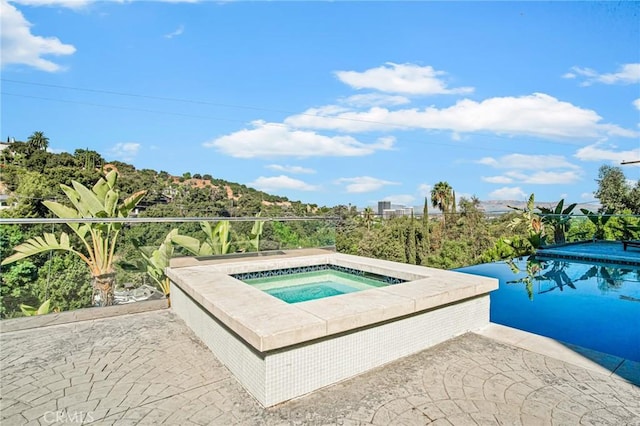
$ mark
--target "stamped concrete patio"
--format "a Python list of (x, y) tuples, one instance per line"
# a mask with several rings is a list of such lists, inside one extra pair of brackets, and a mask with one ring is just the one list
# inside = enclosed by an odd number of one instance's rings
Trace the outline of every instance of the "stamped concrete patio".
[[(341, 424), (346, 425), (449, 425), (528, 424), (640, 425), (640, 388), (605, 369), (585, 368), (487, 337), (501, 332), (495, 328), (479, 334), (467, 334), (365, 374), (266, 410), (251, 398), (212, 354), (178, 318), (168, 310), (162, 310), (0, 334), (0, 421), (2, 425), (74, 423), (113, 424), (229, 425)], [(634, 382), (640, 375), (638, 363), (627, 363), (624, 377)]]

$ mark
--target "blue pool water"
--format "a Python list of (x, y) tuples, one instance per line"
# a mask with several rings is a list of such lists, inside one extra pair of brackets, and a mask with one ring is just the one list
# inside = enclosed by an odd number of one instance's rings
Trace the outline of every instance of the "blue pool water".
[(490, 321), (556, 339), (564, 342), (615, 355), (640, 362), (640, 267), (636, 266), (589, 263), (575, 261), (522, 259), (512, 263), (496, 262), (457, 269), (458, 271), (500, 279), (499, 289), (491, 293)]
[(360, 275), (332, 269), (323, 269), (306, 272), (291, 271), (292, 273), (278, 275), (262, 274), (256, 278), (242, 277), (242, 281), (288, 303), (296, 303), (339, 295), (389, 285), (385, 279), (389, 277), (378, 276), (374, 274)]
[(331, 281), (321, 281), (311, 284), (297, 285), (289, 287), (264, 290), (269, 294), (282, 300), (288, 303), (296, 303), (311, 300), (323, 298), (359, 291), (359, 289), (346, 285)]

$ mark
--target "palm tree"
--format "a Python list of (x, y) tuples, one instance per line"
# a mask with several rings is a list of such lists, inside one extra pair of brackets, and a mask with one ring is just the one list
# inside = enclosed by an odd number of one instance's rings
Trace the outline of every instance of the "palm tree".
[(366, 207), (363, 212), (363, 219), (368, 231), (370, 230), (370, 227), (374, 220), (375, 215), (371, 207)]
[(451, 186), (446, 182), (441, 181), (441, 182), (436, 183), (431, 192), (431, 198), (432, 206), (437, 208), (443, 213), (444, 223), (446, 224), (447, 215), (450, 211), (452, 206), (453, 196), (453, 190)]
[(36, 131), (28, 138), (27, 143), (31, 152), (34, 152), (40, 150), (44, 151), (48, 148), (49, 140), (42, 131)]
[[(124, 223), (89, 223), (72, 222), (67, 223), (82, 243), (81, 248), (75, 248), (68, 234), (63, 231), (58, 238), (53, 233), (45, 233), (43, 236), (32, 238), (14, 248), (16, 252), (2, 261), (3, 265), (40, 253), (56, 250), (68, 251), (77, 255), (89, 266), (92, 275), (93, 303), (98, 306), (112, 305), (115, 280), (114, 260), (117, 240)], [(118, 173), (114, 169), (101, 179), (90, 189), (78, 182), (72, 180), (72, 187), (60, 185), (73, 207), (50, 201), (44, 201), (43, 204), (57, 216), (64, 219), (103, 218), (126, 218), (146, 193), (146, 191), (136, 192), (118, 205), (119, 192), (116, 188)]]

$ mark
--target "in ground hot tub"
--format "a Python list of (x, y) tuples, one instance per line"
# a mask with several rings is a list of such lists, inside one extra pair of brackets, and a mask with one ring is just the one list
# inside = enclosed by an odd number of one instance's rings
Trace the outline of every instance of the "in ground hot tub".
[[(498, 281), (491, 278), (336, 253), (301, 250), (264, 258), (206, 261), (190, 266), (168, 268), (167, 273), (171, 280), (172, 308), (262, 405), (269, 406), (297, 397), (437, 344), (460, 334), (483, 327), (489, 323), (489, 292), (498, 288)], [(278, 271), (327, 266), (388, 278), (387, 284), (317, 299), (289, 303), (237, 278), (274, 274)]]

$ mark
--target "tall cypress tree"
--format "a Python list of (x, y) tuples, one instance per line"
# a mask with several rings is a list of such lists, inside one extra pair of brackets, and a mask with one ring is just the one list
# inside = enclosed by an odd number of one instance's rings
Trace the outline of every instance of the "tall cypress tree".
[(423, 227), (422, 234), (423, 232), (422, 247), (422, 251), (424, 254), (428, 254), (430, 250), (430, 238), (429, 221), (428, 198), (425, 196), (423, 211), (423, 217), (422, 221)]
[(410, 219), (410, 223), (407, 230), (406, 247), (406, 252), (407, 262), (410, 264), (416, 264), (416, 235), (414, 221), (414, 216), (412, 211)]

